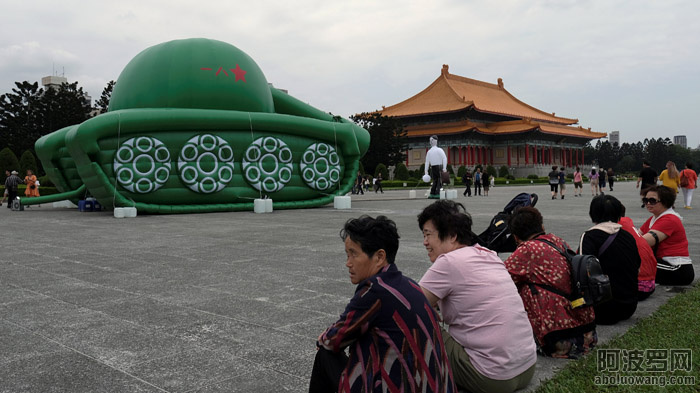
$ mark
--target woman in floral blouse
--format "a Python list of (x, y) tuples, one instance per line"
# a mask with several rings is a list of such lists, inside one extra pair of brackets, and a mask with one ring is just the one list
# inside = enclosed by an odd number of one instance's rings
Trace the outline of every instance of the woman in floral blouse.
[(544, 355), (559, 358), (576, 358), (589, 352), (597, 342), (597, 334), (595, 328), (595, 315), (592, 307), (581, 307), (573, 308), (570, 301), (564, 296), (571, 293), (571, 281), (568, 261), (554, 246), (563, 251), (568, 249), (566, 242), (552, 234), (546, 234), (543, 227), (543, 220), (539, 211), (532, 207), (524, 207), (515, 212), (509, 223), (510, 230), (518, 244), (518, 248), (505, 260), (505, 265), (517, 287), (532, 326), (539, 352)]

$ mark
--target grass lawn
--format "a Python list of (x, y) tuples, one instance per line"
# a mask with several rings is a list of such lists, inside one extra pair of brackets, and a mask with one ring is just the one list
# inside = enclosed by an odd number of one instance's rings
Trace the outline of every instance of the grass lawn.
[[(598, 348), (591, 354), (580, 360), (571, 362), (553, 378), (545, 382), (537, 389), (535, 393), (588, 392), (598, 391), (605, 392), (700, 392), (700, 286), (695, 286), (673, 298), (648, 317), (642, 320), (623, 335), (615, 338)], [(691, 350), (692, 362), (673, 362), (671, 351), (678, 349)], [(620, 368), (626, 366), (639, 367), (639, 371), (623, 371), (615, 372), (604, 368), (613, 367), (614, 359), (618, 357), (619, 352)], [(671, 385), (670, 378), (689, 377), (694, 377), (694, 385), (685, 380), (683, 385)], [(632, 384), (620, 384), (614, 383), (622, 377), (636, 377)], [(683, 364), (690, 365), (690, 371), (682, 371)], [(667, 351), (655, 353), (646, 350), (659, 349)], [(667, 371), (650, 371), (654, 366)], [(672, 363), (676, 363), (676, 371), (671, 371)], [(598, 361), (599, 356), (607, 361)], [(600, 365), (604, 370), (598, 371)], [(634, 360), (630, 363), (629, 356)]]

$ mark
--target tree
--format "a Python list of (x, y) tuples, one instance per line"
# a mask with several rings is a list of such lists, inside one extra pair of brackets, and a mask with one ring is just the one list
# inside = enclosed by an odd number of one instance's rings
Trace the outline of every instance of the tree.
[(78, 87), (77, 81), (73, 83), (64, 83), (57, 89), (48, 89), (40, 99), (41, 107), (40, 119), (42, 119), (42, 125), (41, 134), (35, 140), (39, 137), (59, 129), (72, 125), (81, 123), (89, 118), (90, 109), (82, 87)]
[(405, 164), (401, 163), (400, 163), (396, 165), (395, 174), (395, 179), (400, 180), (408, 180), (409, 178), (409, 172)]
[(506, 178), (509, 174), (509, 169), (506, 165), (502, 165), (499, 169), (498, 177)]
[(493, 166), (489, 165), (487, 165), (486, 170), (485, 172), (489, 174), (493, 177), (497, 177), (497, 171)]
[(395, 165), (406, 160), (407, 141), (406, 132), (398, 119), (391, 117), (383, 116), (379, 113), (374, 112), (370, 113), (363, 113), (351, 116), (351, 118), (355, 123), (369, 131), (371, 139), (368, 151), (361, 161), (370, 174), (376, 172), (376, 168), (379, 163), (384, 163), (390, 166)]
[(378, 177), (378, 174), (381, 173), (382, 177), (384, 180), (388, 180), (389, 176), (387, 167), (383, 163), (379, 163), (375, 168), (374, 177)]
[(0, 141), (0, 146), (8, 147), (14, 151), (23, 151), (33, 147), (40, 127), (38, 116), (40, 105), (40, 100), (44, 89), (40, 89), (37, 82), (32, 84), (26, 81), (24, 82), (15, 82), (16, 88), (13, 88), (11, 93), (0, 95), (0, 135), (2, 138)]
[(12, 150), (8, 146), (0, 151), (0, 178), (3, 185), (6, 178), (5, 171), (7, 170), (11, 171), (15, 170), (19, 170), (19, 162), (16, 156)]
[(33, 173), (38, 176), (37, 163), (36, 159), (34, 155), (30, 150), (26, 150), (21, 156), (19, 162), (19, 170), (21, 175), (24, 175), (29, 168)]
[(45, 90), (38, 87), (38, 83), (25, 82), (15, 82), (16, 88), (12, 88), (12, 93), (0, 95), (0, 146), (8, 146), (14, 151), (33, 150), (35, 141), (42, 136), (64, 127), (81, 123), (88, 118), (90, 110), (83, 89), (77, 86), (77, 82), (70, 84), (65, 83), (55, 89), (51, 88)]
[(461, 179), (462, 177), (465, 173), (467, 169), (464, 165), (462, 165), (458, 168), (456, 177), (457, 177)]
[(114, 87), (116, 83), (114, 80), (110, 80), (106, 86), (103, 90), (99, 100), (97, 100), (95, 104), (95, 108), (100, 110), (100, 113), (106, 113), (108, 110), (112, 92)]

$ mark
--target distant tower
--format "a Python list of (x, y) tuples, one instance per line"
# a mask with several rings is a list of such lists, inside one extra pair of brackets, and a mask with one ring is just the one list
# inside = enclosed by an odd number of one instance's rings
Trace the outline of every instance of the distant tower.
[(68, 79), (63, 76), (47, 76), (42, 78), (42, 85), (47, 88), (57, 89), (61, 86), (60, 85), (64, 83), (68, 83)]
[[(62, 83), (68, 83), (67, 77), (54, 75), (55, 76), (47, 76), (42, 78), (42, 84), (46, 89), (51, 88), (55, 90), (59, 88)], [(85, 92), (84, 97), (86, 101), (86, 106), (91, 108), (92, 104), (92, 100), (90, 95)]]
[(673, 137), (673, 143), (677, 145), (681, 145), (682, 147), (687, 148), (687, 139), (685, 135), (678, 135)]
[(618, 131), (611, 131), (609, 135), (609, 141), (613, 146), (617, 143), (619, 147), (620, 143), (620, 132)]

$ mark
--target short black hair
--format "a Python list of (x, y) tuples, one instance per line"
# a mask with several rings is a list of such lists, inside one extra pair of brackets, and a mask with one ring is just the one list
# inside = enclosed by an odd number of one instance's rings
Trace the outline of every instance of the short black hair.
[(428, 206), (417, 216), (420, 230), (422, 230), (426, 222), (431, 220), (438, 231), (438, 236), (440, 240), (444, 240), (449, 237), (456, 236), (456, 240), (461, 244), (469, 246), (475, 243), (476, 235), (471, 231), (472, 223), (471, 216), (467, 213), (465, 207), (461, 203), (457, 203), (451, 200), (439, 200)]
[(622, 215), (623, 209), (623, 205), (618, 199), (610, 195), (601, 195), (592, 199), (589, 210), (589, 215), (593, 223), (600, 223), (609, 221), (617, 223)]
[(687, 161), (686, 166), (688, 169), (692, 169), (693, 168), (693, 164), (692, 162), (688, 162)]
[(539, 210), (530, 206), (522, 207), (516, 210), (512, 215), (508, 223), (511, 233), (519, 238), (519, 239), (524, 241), (529, 239), (533, 235), (543, 233), (543, 218)]
[(358, 218), (348, 220), (340, 232), (340, 237), (345, 241), (348, 237), (353, 241), (359, 244), (363, 252), (371, 257), (380, 249), (384, 249), (388, 263), (393, 264), (398, 250), (400, 237), (397, 230), (396, 224), (385, 216), (378, 216), (374, 219), (366, 214)]
[(671, 208), (675, 203), (677, 195), (676, 191), (666, 186), (660, 185), (653, 185), (648, 188), (644, 190), (645, 194), (649, 192), (656, 192), (659, 197), (659, 201), (663, 206), (667, 208)]
[(643, 165), (650, 166), (649, 162), (647, 160), (643, 160)]

